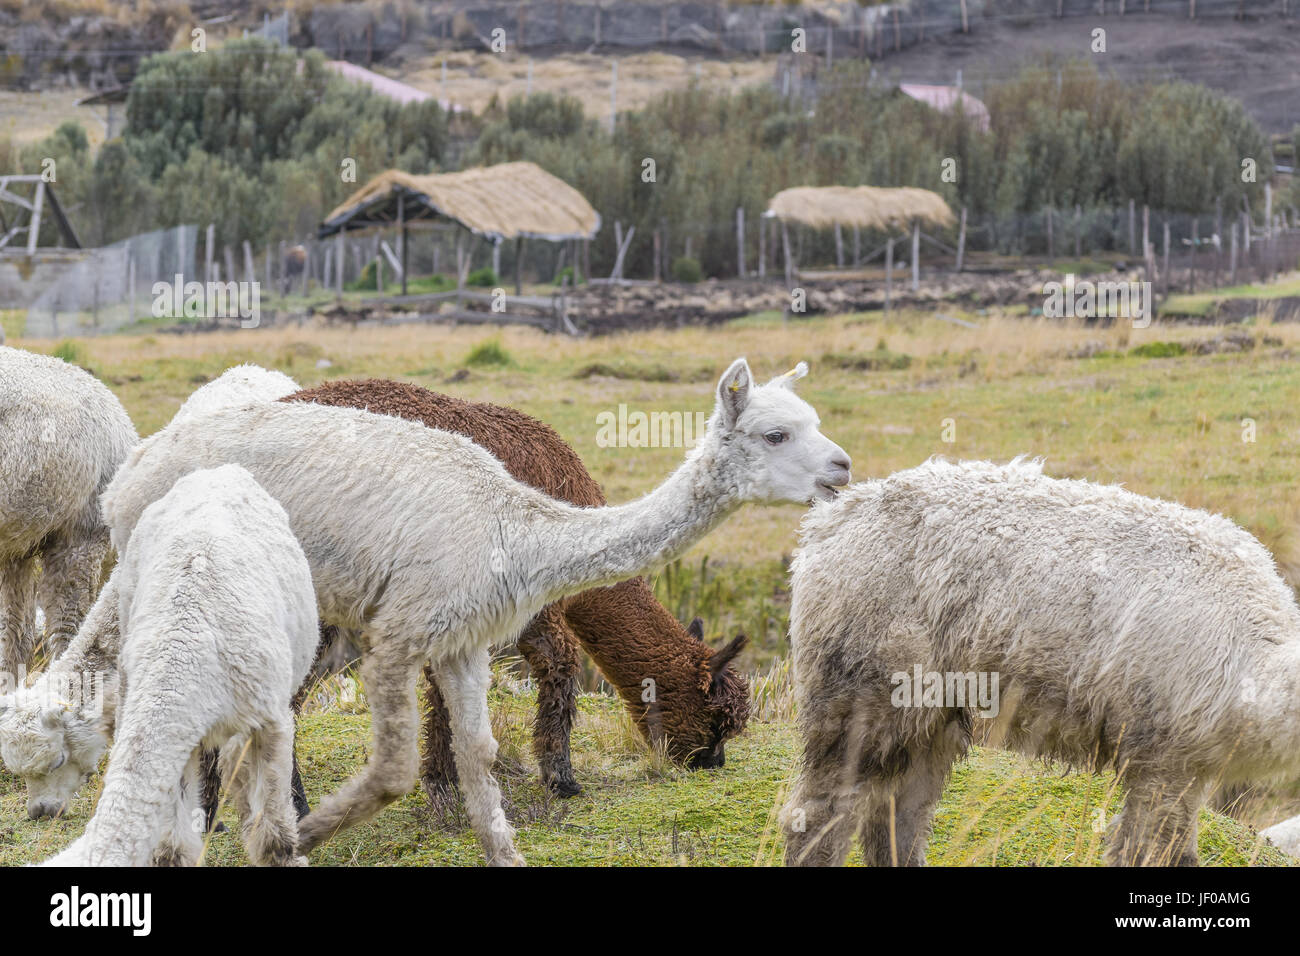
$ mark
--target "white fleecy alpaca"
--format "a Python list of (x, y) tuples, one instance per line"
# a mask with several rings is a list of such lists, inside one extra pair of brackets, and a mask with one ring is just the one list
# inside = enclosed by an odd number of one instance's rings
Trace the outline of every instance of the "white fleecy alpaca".
[[(25, 779), (31, 819), (62, 814), (81, 786), (95, 770), (108, 744), (117, 702), (118, 608), (117, 575), (114, 569), (68, 649), (24, 690), (0, 697), (0, 756), (9, 770)], [(272, 401), (299, 390), (298, 384), (282, 373), (248, 364), (232, 368), (192, 393), (164, 430), (224, 408), (260, 401)]]
[(188, 470), (229, 461), (242, 464), (284, 507), (311, 563), (322, 621), (363, 633), (363, 674), (372, 711), (373, 752), (363, 771), (302, 821), (299, 840), (304, 852), (409, 791), (416, 780), (418, 757), (416, 678), (426, 658), (435, 667), (449, 713), (456, 763), (469, 817), (491, 864), (520, 863), (491, 770), (496, 751), (486, 701), (490, 646), (511, 641), (539, 609), (565, 595), (635, 576), (681, 553), (745, 501), (796, 501), (829, 498), (849, 477), (849, 456), (819, 432), (816, 413), (791, 387), (806, 365), (759, 387), (743, 358), (724, 373), (706, 434), (668, 481), (642, 499), (616, 507), (580, 509), (512, 480), (498, 460), (463, 436), (353, 409), (285, 402), (221, 412), (142, 443), (103, 500), (116, 545), (124, 546), (142, 510)]
[(21, 685), (34, 648), (37, 603), (45, 611), (46, 652), (52, 657), (62, 652), (78, 629), (98, 591), (109, 551), (108, 534), (99, 510), (98, 498), (138, 437), (123, 406), (108, 388), (82, 369), (52, 357), (0, 346), (0, 666), (3, 670), (0, 692)]
[(1260, 835), (1271, 845), (1294, 857), (1300, 858), (1300, 816), (1295, 816), (1260, 831)]
[[(933, 462), (854, 487), (807, 515), (792, 568), (791, 637), (804, 756), (802, 774), (784, 813), (788, 863), (841, 863), (856, 829), (868, 863), (922, 863), (935, 806), (954, 760), (964, 753), (977, 721), (992, 743), (1088, 769), (1112, 766), (1123, 773), (1125, 809), (1109, 830), (1108, 859), (1116, 864), (1195, 863), (1197, 814), (1211, 786), (1272, 777), (1300, 764), (1300, 609), (1266, 549), (1249, 533), (1222, 517), (1107, 486), (1045, 477), (1038, 463)], [(974, 699), (996, 677), (1000, 698), (992, 707)]]
[(220, 748), (224, 782), (242, 816), (244, 843), (254, 864), (306, 864), (296, 853), (297, 824), (290, 793), (293, 730), (292, 698), (308, 671), (318, 643), (315, 597), (309, 567), (282, 508), (238, 465), (228, 465), (187, 474), (161, 499), (146, 508), (118, 569), (122, 639), (120, 665), (125, 687), (113, 749), (95, 814), (75, 844), (49, 861), (51, 865), (140, 866), (152, 862), (191, 866), (200, 858), (203, 815), (198, 805), (200, 751)]

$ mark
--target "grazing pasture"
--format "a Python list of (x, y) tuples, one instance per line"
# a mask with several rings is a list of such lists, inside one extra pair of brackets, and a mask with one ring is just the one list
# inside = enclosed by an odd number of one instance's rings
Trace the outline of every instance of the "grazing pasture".
[[(1004, 460), (1019, 454), (1045, 456), (1048, 474), (1123, 484), (1134, 491), (1226, 514), (1261, 539), (1292, 586), (1300, 583), (1300, 362), (1300, 326), (1096, 328), (1000, 315), (953, 313), (977, 326), (966, 329), (927, 314), (895, 312), (787, 322), (775, 315), (752, 316), (720, 327), (571, 340), (525, 330), (404, 326), (353, 330), (301, 328), (190, 335), (116, 336), (63, 343), (23, 341), (6, 315), (11, 345), (59, 354), (93, 371), (121, 399), (142, 436), (158, 430), (193, 390), (239, 361), (279, 368), (307, 386), (332, 378), (390, 377), (470, 399), (512, 405), (551, 424), (573, 445), (614, 504), (652, 489), (682, 460), (680, 447), (609, 447), (598, 414), (709, 411), (716, 377), (731, 356), (746, 355), (760, 381), (807, 359), (812, 369), (799, 391), (822, 415), (822, 432), (852, 455), (855, 478), (888, 474), (935, 456)], [(519, 831), (518, 848), (530, 863), (778, 863), (782, 844), (776, 817), (797, 758), (786, 657), (788, 598), (785, 568), (802, 508), (744, 508), (655, 579), (659, 598), (684, 621), (699, 614), (714, 645), (742, 630), (752, 638), (740, 666), (754, 675), (755, 715), (745, 735), (729, 744), (724, 769), (695, 773), (679, 770), (640, 742), (621, 706), (588, 670), (574, 737), (574, 769), (587, 792), (571, 801), (549, 799), (538, 786), (529, 747), (533, 692), (508, 651), (497, 662), (491, 700), (507, 814)], [(1115, 811), (1122, 796), (1110, 776), (1072, 775), (995, 750), (979, 750), (958, 770), (939, 807), (931, 863), (1100, 863), (1103, 835), (1093, 824)], [(313, 864), (481, 863), (481, 852), (464, 817), (433, 818), (416, 792), (312, 855)], [(368, 723), (364, 686), (338, 677), (316, 687), (299, 727), (299, 758), (313, 805), (354, 772), (367, 755)], [(70, 842), (88, 821), (99, 782), (86, 787), (65, 820), (32, 824), (25, 819), (22, 785), (3, 773), (0, 800), (8, 824), (0, 833), (0, 864), (40, 860)], [(1206, 812), (1199, 846), (1205, 863), (1282, 863), (1242, 824)], [(1281, 786), (1246, 809), (1247, 821), (1265, 825), (1300, 811), (1295, 789)], [(244, 862), (236, 836), (222, 833), (210, 839), (208, 862)]]

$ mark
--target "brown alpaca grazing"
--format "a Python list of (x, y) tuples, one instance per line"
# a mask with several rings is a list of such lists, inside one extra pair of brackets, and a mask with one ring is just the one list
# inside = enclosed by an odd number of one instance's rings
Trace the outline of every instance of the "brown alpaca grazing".
[[(580, 793), (570, 762), (570, 738), (576, 707), (579, 642), (611, 684), (617, 687), (644, 738), (663, 743), (671, 757), (696, 769), (722, 766), (725, 741), (743, 730), (749, 715), (748, 683), (730, 664), (747, 640), (741, 635), (716, 652), (703, 641), (700, 621), (685, 629), (655, 598), (646, 579), (637, 578), (609, 587), (595, 588), (547, 606), (522, 630), (517, 645), (532, 670), (539, 691), (533, 743), (543, 783), (562, 797)], [(498, 458), (513, 477), (555, 498), (590, 508), (606, 504), (604, 495), (575, 452), (549, 425), (511, 408), (462, 400), (408, 384), (382, 380), (329, 382), (281, 399), (357, 408), (411, 420), (468, 437)], [(436, 806), (446, 803), (457, 780), (448, 719), (438, 687), (426, 667), (429, 701), (421, 776), (426, 793)]]

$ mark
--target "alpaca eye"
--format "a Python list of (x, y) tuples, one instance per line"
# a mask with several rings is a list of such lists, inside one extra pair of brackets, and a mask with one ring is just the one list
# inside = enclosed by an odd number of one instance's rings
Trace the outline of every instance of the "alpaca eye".
[(768, 443), (775, 445), (779, 444), (786, 440), (786, 434), (780, 431), (770, 431), (763, 436)]
[(52, 772), (59, 769), (66, 761), (67, 753), (62, 753), (56, 763), (50, 768), (51, 773)]

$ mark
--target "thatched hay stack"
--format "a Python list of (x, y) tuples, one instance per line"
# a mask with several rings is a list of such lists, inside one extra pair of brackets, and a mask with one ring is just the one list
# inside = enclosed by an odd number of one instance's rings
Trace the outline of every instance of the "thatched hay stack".
[(600, 229), (600, 216), (577, 190), (530, 162), (515, 162), (451, 173), (418, 176), (391, 169), (374, 177), (327, 216), (319, 231), (321, 236), (331, 235), (342, 228), (353, 229), (397, 223), (397, 196), (404, 195), (403, 218), (408, 222), (441, 216), (458, 221), (470, 231), (492, 241), (520, 238), (539, 238), (554, 241), (591, 238)]
[(915, 219), (933, 225), (945, 227), (955, 223), (955, 217), (943, 198), (932, 191), (910, 187), (889, 188), (865, 186), (854, 187), (829, 186), (825, 187), (795, 187), (776, 194), (769, 203), (768, 212), (783, 221), (794, 222), (814, 228), (828, 228), (836, 225), (884, 230), (904, 227)]

